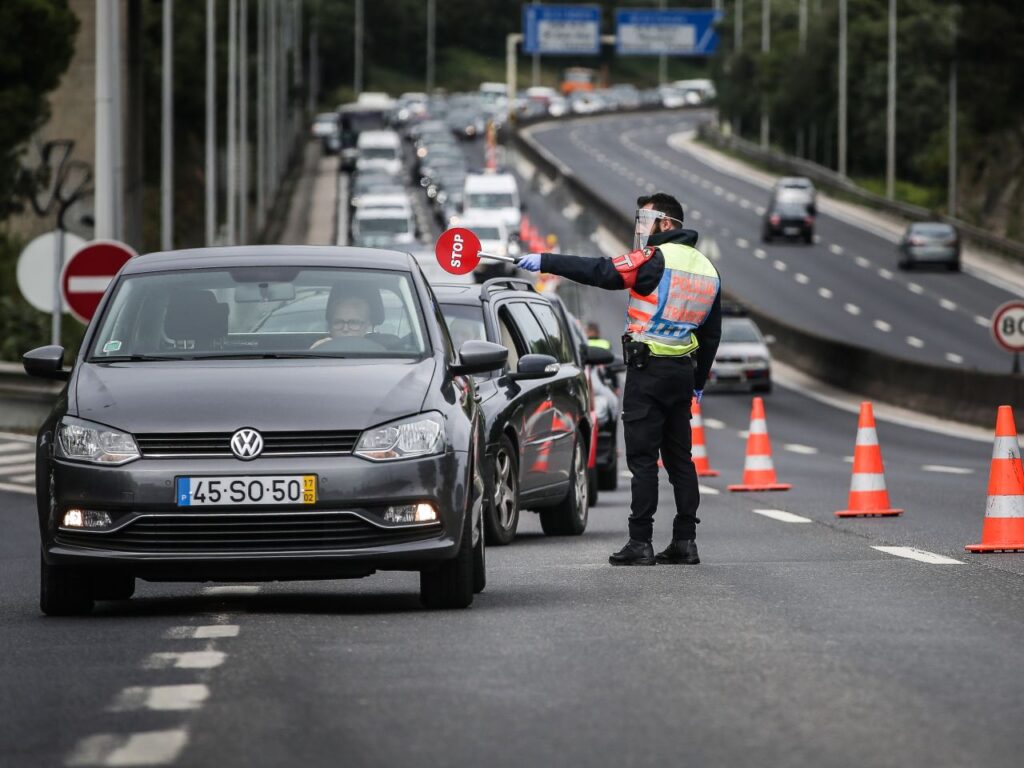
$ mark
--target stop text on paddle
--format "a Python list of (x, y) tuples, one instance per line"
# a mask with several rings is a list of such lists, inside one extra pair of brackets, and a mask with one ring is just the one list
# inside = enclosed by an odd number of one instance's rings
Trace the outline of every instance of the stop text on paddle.
[(451, 274), (464, 275), (473, 271), (478, 265), (482, 257), (512, 263), (517, 261), (511, 257), (481, 251), (480, 239), (470, 230), (465, 228), (452, 228), (442, 233), (438, 238), (435, 245), (435, 256), (442, 269)]

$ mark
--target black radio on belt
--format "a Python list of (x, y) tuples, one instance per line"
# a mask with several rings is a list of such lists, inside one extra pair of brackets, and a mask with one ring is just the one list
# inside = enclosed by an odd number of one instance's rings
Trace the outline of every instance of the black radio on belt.
[(623, 359), (626, 365), (639, 370), (645, 368), (649, 361), (651, 354), (649, 346), (647, 344), (633, 340), (629, 335), (623, 335), (622, 339), (623, 349)]

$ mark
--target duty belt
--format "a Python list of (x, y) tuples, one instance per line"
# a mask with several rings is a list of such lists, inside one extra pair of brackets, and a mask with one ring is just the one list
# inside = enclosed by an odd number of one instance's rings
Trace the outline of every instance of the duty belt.
[(626, 365), (638, 370), (646, 367), (651, 358), (674, 360), (692, 360), (692, 352), (681, 355), (654, 355), (647, 343), (634, 340), (628, 333), (622, 336), (623, 352), (623, 359)]

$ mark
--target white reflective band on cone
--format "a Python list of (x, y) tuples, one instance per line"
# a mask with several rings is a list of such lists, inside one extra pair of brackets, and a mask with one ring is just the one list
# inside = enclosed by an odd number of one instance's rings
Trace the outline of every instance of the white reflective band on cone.
[(1024, 518), (1024, 495), (1000, 495), (998, 496), (989, 496), (987, 500), (985, 516), (995, 518)]
[(850, 490), (854, 492), (871, 491), (882, 491), (886, 490), (884, 475), (880, 474), (873, 474), (857, 473), (852, 475)]
[(1011, 459), (1019, 461), (1021, 456), (1017, 438), (1012, 436), (995, 437), (992, 458), (997, 459)]
[(866, 427), (862, 428), (858, 428), (856, 440), (856, 445), (878, 445), (878, 439), (875, 427)]
[(767, 434), (766, 420), (762, 419), (753, 419), (750, 423), (749, 434)]
[(704, 445), (694, 445), (692, 448), (692, 458), (706, 458), (707, 454), (706, 449)]
[(773, 465), (772, 460), (769, 455), (747, 455), (745, 462), (744, 470), (773, 470)]

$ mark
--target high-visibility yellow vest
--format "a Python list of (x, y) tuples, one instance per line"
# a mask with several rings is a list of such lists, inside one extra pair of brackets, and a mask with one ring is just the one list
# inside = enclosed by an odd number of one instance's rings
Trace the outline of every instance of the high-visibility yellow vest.
[(587, 340), (588, 346), (609, 350), (613, 349), (610, 341), (602, 338), (592, 338)]
[(631, 289), (626, 319), (626, 332), (635, 340), (647, 344), (653, 354), (659, 356), (681, 356), (690, 354), (698, 348), (699, 342), (693, 331), (704, 323), (720, 290), (720, 278), (713, 264), (695, 248), (677, 243), (668, 243), (658, 246), (665, 260), (665, 269), (657, 289), (646, 297)]

